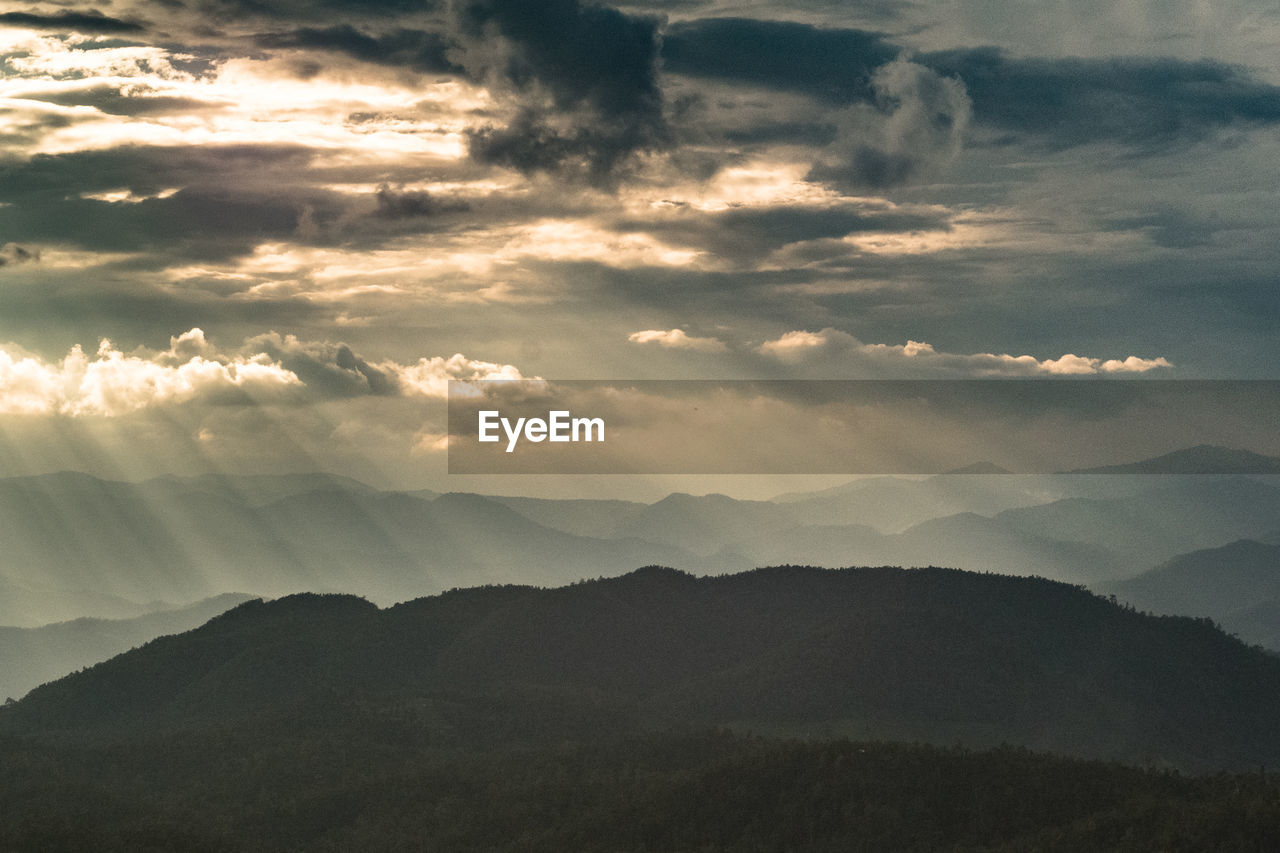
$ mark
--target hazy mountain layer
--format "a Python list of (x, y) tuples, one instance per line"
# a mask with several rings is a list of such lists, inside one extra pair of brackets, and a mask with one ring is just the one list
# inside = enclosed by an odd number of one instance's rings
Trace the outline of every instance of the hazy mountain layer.
[(1246, 641), (1280, 650), (1280, 546), (1251, 540), (1241, 540), (1221, 547), (1184, 554), (1134, 578), (1111, 585), (1107, 590), (1140, 609), (1158, 613), (1176, 613), (1210, 617)]
[(919, 480), (877, 478), (779, 502), (675, 494), (650, 505), (624, 501), (566, 501), (456, 494), (378, 492), (348, 479), (326, 475), (166, 478), (133, 485), (66, 473), (0, 480), (0, 624), (31, 626), (83, 616), (126, 618), (233, 590), (274, 597), (298, 591), (358, 593), (385, 604), (455, 587), (487, 583), (560, 584), (658, 562), (698, 573), (720, 573), (785, 562), (840, 566), (873, 564), (950, 566), (1103, 585), (1137, 573), (1181, 553), (1274, 534), (1280, 512), (1280, 492), (1267, 477), (1076, 475), (1045, 477), (951, 475)]
[(212, 617), (251, 598), (242, 594), (224, 594), (180, 609), (153, 613), (129, 619), (112, 620), (85, 618), (32, 628), (0, 627), (0, 700), (20, 697), (38, 685), (61, 677), (78, 669), (101, 662), (162, 635), (183, 632), (199, 626)]

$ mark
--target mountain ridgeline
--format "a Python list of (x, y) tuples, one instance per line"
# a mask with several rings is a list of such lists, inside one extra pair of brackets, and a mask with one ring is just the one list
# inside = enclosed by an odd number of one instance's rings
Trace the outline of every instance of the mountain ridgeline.
[(551, 589), (508, 586), (457, 590), (384, 609), (351, 596), (306, 594), (240, 605), (192, 632), (165, 638), (33, 691), (0, 714), (0, 729), (13, 734), (132, 738), (159, 731), (197, 731), (289, 720), (321, 720), (335, 738), (353, 719), (409, 719), (438, 746), (527, 739), (538, 744), (597, 731), (622, 733), (675, 726), (726, 726), (774, 733), (993, 745), (1007, 742), (1067, 754), (1200, 769), (1280, 764), (1280, 659), (1228, 637), (1206, 620), (1147, 616), (1059, 582), (945, 570), (775, 568), (702, 579), (652, 566), (626, 575)]
[(110, 482), (79, 473), (0, 479), (0, 625), (27, 627), (82, 617), (130, 618), (234, 591), (273, 598), (299, 591), (349, 593), (387, 604), (462, 586), (510, 583), (557, 585), (657, 563), (700, 574), (716, 574), (775, 564), (946, 566), (1021, 575), (1036, 575), (1103, 588), (1182, 554), (1274, 534), (1280, 514), (1280, 492), (1274, 477), (1128, 474), (1027, 476), (962, 473), (917, 480), (873, 477), (823, 491), (755, 502), (718, 495), (673, 494), (651, 504), (618, 500), (554, 500), (453, 493), (377, 491), (354, 481), (328, 475), (166, 478), (139, 483)]

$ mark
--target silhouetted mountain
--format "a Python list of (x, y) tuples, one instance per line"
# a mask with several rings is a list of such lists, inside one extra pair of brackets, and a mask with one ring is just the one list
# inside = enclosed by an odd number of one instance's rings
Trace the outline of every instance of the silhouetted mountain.
[(1082, 469), (1068, 472), (1074, 474), (1182, 474), (1217, 475), (1240, 474), (1245, 475), (1268, 474), (1280, 474), (1280, 458), (1268, 456), (1241, 449), (1234, 449), (1211, 445), (1200, 445), (1178, 450), (1152, 458), (1128, 463)]
[(1241, 644), (1202, 620), (1144, 616), (1070, 586), (1048, 581), (942, 570), (865, 569), (834, 571), (790, 567), (706, 579), (659, 567), (557, 589), (506, 587), (461, 590), (381, 610), (353, 597), (304, 595), (241, 605), (190, 633), (162, 639), (34, 691), (0, 716), (7, 730), (108, 730), (122, 733), (215, 724), (295, 713), (300, 708), (414, 708), (421, 725), (486, 738), (523, 731), (549, 738), (579, 726), (629, 729), (638, 724), (742, 725), (796, 733), (833, 731), (871, 737), (980, 744), (1010, 742), (1075, 754), (1167, 761), (1191, 767), (1252, 766), (1280, 760), (1280, 660)]
[(38, 685), (58, 678), (83, 667), (98, 663), (162, 635), (188, 631), (206, 622), (209, 618), (251, 598), (242, 594), (225, 594), (175, 610), (161, 611), (128, 619), (105, 619), (83, 618), (32, 628), (0, 627), (0, 702), (6, 697), (19, 697)]

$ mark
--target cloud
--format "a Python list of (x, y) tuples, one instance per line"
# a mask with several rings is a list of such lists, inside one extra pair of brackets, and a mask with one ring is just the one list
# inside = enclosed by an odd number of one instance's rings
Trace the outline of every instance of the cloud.
[[(993, 129), (1010, 131), (1063, 147), (1101, 141), (1146, 145), (1201, 138), (1231, 124), (1273, 124), (1280, 120), (1280, 87), (1264, 82), (1246, 68), (1211, 60), (1188, 60), (1163, 57), (1012, 57), (995, 46), (934, 51), (909, 58), (910, 62), (930, 69), (941, 79), (959, 79), (972, 102), (973, 121)], [(825, 28), (799, 23), (726, 18), (697, 20), (672, 24), (663, 36), (664, 70), (673, 73), (801, 94), (832, 105), (883, 103), (887, 93), (874, 79), (890, 65), (907, 61), (908, 53), (878, 33), (846, 28)], [(907, 167), (891, 150), (871, 146), (855, 174), (890, 177)]]
[(1122, 360), (1110, 360), (1066, 354), (1058, 358), (1040, 360), (1033, 356), (985, 353), (959, 354), (941, 352), (929, 343), (910, 340), (902, 345), (866, 344), (849, 334), (832, 328), (825, 328), (818, 332), (795, 330), (759, 345), (758, 353), (785, 364), (829, 367), (856, 370), (860, 368), (905, 369), (911, 372), (949, 374), (980, 377), (1048, 375), (1057, 376), (1132, 373), (1141, 373), (1173, 367), (1165, 357), (1150, 359), (1130, 356)]
[(208, 405), (301, 404), (330, 399), (363, 396), (446, 398), (448, 380), (524, 379), (515, 366), (477, 360), (463, 356), (423, 358), (407, 366), (390, 360), (371, 364), (343, 344), (299, 341), (296, 337), (272, 333), (248, 339), (236, 353), (218, 352), (199, 327), (170, 339), (170, 347), (165, 351), (124, 353), (104, 338), (91, 358), (77, 344), (59, 361), (46, 361), (13, 345), (0, 347), (0, 414), (117, 417), (160, 406), (199, 403)]
[(616, 230), (650, 233), (671, 244), (708, 250), (732, 262), (754, 261), (788, 245), (845, 237), (856, 234), (944, 231), (949, 230), (951, 214), (940, 207), (900, 206), (869, 199), (832, 199), (824, 197), (806, 202), (738, 204), (716, 211), (699, 211), (685, 206), (661, 209), (647, 221), (633, 218), (617, 221)]
[(524, 378), (516, 366), (472, 359), (458, 352), (450, 357), (424, 357), (414, 363), (403, 364), (388, 360), (371, 362), (358, 355), (345, 343), (300, 341), (296, 336), (273, 332), (247, 339), (241, 352), (261, 353), (275, 360), (301, 378), (311, 394), (327, 398), (366, 396), (418, 396), (446, 398), (448, 380), (507, 379)]
[(0, 247), (0, 267), (29, 263), (34, 263), (40, 260), (41, 254), (39, 250), (26, 248), (15, 243), (7, 243)]
[(94, 415), (112, 417), (159, 405), (194, 401), (221, 402), (286, 399), (302, 387), (297, 376), (264, 358), (213, 360), (197, 354), (176, 363), (167, 354), (150, 358), (123, 354), (104, 338), (91, 359), (78, 344), (59, 362), (49, 363), (29, 355), (15, 355), (0, 347), (0, 414), (55, 414), (77, 417)]
[(923, 55), (916, 60), (943, 75), (955, 75), (962, 79), (973, 102), (975, 121), (1063, 147), (1101, 141), (1148, 145), (1199, 139), (1216, 130), (1234, 124), (1273, 124), (1280, 121), (1280, 88), (1257, 80), (1246, 69), (1208, 60), (1190, 62), (1165, 58), (1011, 58), (994, 47), (940, 52)]
[(416, 364), (399, 367), (398, 376), (402, 393), (407, 396), (416, 395), (434, 398), (447, 398), (449, 380), (513, 380), (526, 378), (512, 365), (475, 360), (458, 353), (448, 358), (438, 357), (420, 359)]
[(658, 74), (659, 28), (657, 19), (631, 16), (604, 6), (582, 4), (575, 0), (475, 0), (459, 3), (456, 12), (463, 47), (457, 58), (470, 74), (516, 105), (516, 114), (506, 126), (492, 125), (470, 132), (470, 155), (481, 162), (509, 167), (528, 174), (546, 172), (578, 177), (598, 185), (610, 183), (617, 171), (637, 153), (664, 147), (669, 141)]
[(84, 11), (65, 10), (54, 14), (46, 15), (33, 13), (9, 12), (0, 14), (0, 26), (6, 26), (39, 30), (60, 31), (71, 31), (94, 34), (114, 34), (143, 32), (146, 28), (138, 23), (105, 16), (100, 12), (92, 9)]
[(723, 352), (727, 349), (725, 344), (719, 339), (712, 337), (697, 337), (688, 335), (682, 330), (677, 328), (669, 330), (650, 330), (638, 331), (629, 335), (628, 340), (633, 343), (644, 344), (656, 344), (663, 348), (682, 349), (705, 352)]
[(945, 77), (922, 65), (899, 59), (877, 68), (870, 83), (875, 94), (875, 109), (859, 106), (848, 108), (838, 122), (840, 129), (836, 140), (823, 151), (810, 177), (844, 186), (882, 189), (912, 182), (935, 173), (959, 154), (972, 111), (965, 85), (959, 78)]
[(54, 154), (36, 154), (28, 159), (7, 159), (0, 162), (0, 201), (19, 202), (31, 199), (50, 200), (97, 191), (125, 188), (142, 197), (174, 186), (243, 184), (260, 186), (265, 183), (276, 183), (305, 169), (318, 155), (314, 149), (297, 142), (190, 145), (132, 145), (109, 148), (98, 148)]
[(386, 219), (402, 219), (435, 215), (446, 212), (459, 212), (469, 210), (469, 205), (465, 202), (454, 199), (440, 199), (424, 191), (406, 191), (394, 190), (386, 184), (382, 184), (375, 193), (377, 216)]
[(347, 23), (324, 28), (303, 27), (290, 31), (259, 34), (253, 41), (264, 48), (291, 48), (333, 51), (363, 61), (386, 66), (402, 67), (423, 72), (446, 73), (461, 73), (464, 69), (450, 60), (447, 53), (456, 45), (441, 33), (413, 29), (399, 28), (377, 35), (370, 35)]
[(797, 330), (786, 333), (776, 340), (766, 342), (759, 347), (759, 351), (763, 354), (782, 361), (793, 362), (800, 360), (805, 351), (824, 347), (828, 342), (829, 338), (842, 334), (831, 330), (826, 330), (822, 333), (813, 333), (805, 331)]
[(885, 42), (880, 34), (852, 29), (828, 29), (800, 23), (736, 18), (714, 18), (675, 23), (665, 31), (662, 46), (663, 69), (670, 73), (711, 78), (775, 89), (800, 92), (830, 103), (843, 104), (874, 101), (872, 78), (877, 68), (895, 59), (901, 48)]
[(190, 97), (180, 97), (163, 94), (158, 88), (142, 85), (95, 84), (83, 88), (59, 89), (29, 93), (20, 96), (25, 99), (64, 106), (89, 106), (109, 115), (128, 116), (140, 116), (158, 113), (178, 113), (220, 108), (221, 103)]

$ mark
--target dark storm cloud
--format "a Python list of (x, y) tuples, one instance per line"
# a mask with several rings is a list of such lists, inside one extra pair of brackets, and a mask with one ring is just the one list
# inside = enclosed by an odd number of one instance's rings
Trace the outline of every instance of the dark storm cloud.
[(335, 14), (360, 15), (378, 17), (396, 13), (410, 14), (433, 11), (440, 5), (432, 0), (197, 0), (196, 7), (205, 15), (224, 19), (244, 16), (305, 21), (330, 21)]
[[(65, 244), (101, 252), (149, 250), (169, 258), (227, 259), (244, 254), (263, 241), (284, 240), (314, 245), (374, 247), (397, 235), (439, 230), (439, 218), (471, 210), (465, 198), (399, 189), (386, 182), (374, 193), (354, 196), (316, 187), (317, 181), (370, 181), (389, 172), (382, 166), (308, 170), (317, 152), (294, 145), (234, 145), (199, 147), (137, 146), (32, 157), (25, 161), (0, 162), (0, 233), (13, 240)], [(112, 201), (85, 196), (122, 191), (132, 193), (127, 200)], [(414, 173), (401, 176), (406, 181), (418, 176)]]
[(470, 133), (469, 153), (479, 162), (511, 168), (526, 174), (543, 172), (582, 177), (592, 184), (606, 185), (614, 179), (619, 168), (637, 152), (655, 148), (657, 140), (650, 127), (643, 123), (622, 122), (603, 126), (591, 126), (589, 122), (567, 129), (553, 124), (537, 110), (527, 109), (521, 111), (511, 123), (504, 127), (489, 126)]
[(442, 199), (422, 191), (398, 191), (385, 184), (375, 192), (376, 206), (375, 215), (385, 219), (407, 219), (432, 216), (449, 212), (460, 212), (469, 210), (469, 206), (466, 202), (454, 199)]
[(381, 65), (410, 68), (417, 71), (441, 73), (461, 73), (463, 69), (448, 59), (447, 53), (455, 44), (440, 33), (411, 29), (395, 29), (382, 34), (370, 35), (348, 24), (343, 24), (325, 28), (300, 28), (293, 31), (259, 34), (254, 41), (263, 48), (297, 48), (332, 51), (363, 61)]
[[(1057, 59), (1009, 57), (994, 47), (933, 52), (912, 59), (944, 77), (959, 78), (973, 103), (974, 119), (981, 124), (1067, 146), (1105, 140), (1143, 146), (1199, 137), (1234, 123), (1274, 123), (1280, 121), (1280, 88), (1258, 81), (1247, 70), (1216, 62), (1153, 58)], [(877, 70), (897, 57), (902, 50), (877, 33), (853, 29), (825, 29), (805, 24), (747, 19), (709, 19), (675, 24), (663, 35), (663, 68), (669, 72), (798, 93), (832, 104), (874, 103), (878, 96), (872, 81)], [(896, 184), (909, 169), (908, 159), (870, 150), (855, 156), (853, 165), (872, 186)]]
[(324, 397), (391, 396), (399, 393), (400, 385), (396, 375), (372, 365), (354, 353), (348, 345), (316, 342), (304, 342), (292, 337), (283, 337), (276, 333), (268, 333), (245, 341), (244, 350), (251, 353), (264, 353), (298, 376), (312, 392)]
[(819, 146), (828, 145), (836, 139), (839, 129), (831, 123), (807, 122), (776, 122), (729, 130), (724, 135), (725, 139), (731, 143), (747, 145), (792, 144)]
[(665, 242), (705, 249), (728, 259), (756, 259), (788, 244), (843, 237), (856, 233), (893, 232), (950, 229), (949, 214), (939, 211), (910, 212), (870, 209), (854, 205), (808, 208), (788, 206), (733, 208), (717, 213), (680, 216), (663, 221), (648, 223), (624, 220), (614, 226), (620, 231), (642, 231), (660, 236)]
[(13, 116), (5, 132), (0, 132), (0, 146), (12, 146), (19, 147), (37, 143), (43, 135), (50, 131), (72, 126), (77, 121), (70, 116), (55, 114), (25, 115), (19, 111), (11, 108), (0, 108), (0, 116)]
[(1220, 223), (1205, 219), (1177, 209), (1164, 208), (1137, 216), (1117, 219), (1107, 224), (1121, 230), (1138, 230), (1147, 234), (1153, 243), (1164, 248), (1183, 249), (1208, 245), (1212, 242), (1213, 236), (1221, 227)]
[(23, 99), (33, 100), (65, 106), (91, 106), (106, 114), (124, 116), (136, 116), (157, 113), (169, 113), (215, 109), (218, 104), (193, 98), (146, 94), (147, 90), (131, 87), (127, 95), (117, 86), (101, 85), (78, 90), (28, 94), (19, 97)]
[(95, 341), (104, 336), (123, 341), (155, 341), (158, 329), (165, 339), (173, 330), (213, 324), (227, 324), (254, 329), (273, 326), (293, 328), (329, 316), (330, 310), (301, 297), (227, 298), (192, 285), (172, 289), (148, 283), (132, 268), (122, 264), (96, 267), (91, 278), (69, 276), (56, 270), (42, 270), (37, 278), (24, 282), (9, 279), (9, 268), (5, 268), (5, 286), (0, 288), (0, 335), (6, 340), (16, 340), (34, 349), (68, 347), (77, 342)]
[[(515, 120), (507, 127), (489, 127), (472, 134), (471, 152), (474, 158), (527, 172), (579, 172), (594, 183), (603, 183), (634, 153), (663, 147), (669, 142), (658, 75), (659, 28), (656, 19), (629, 16), (608, 7), (581, 4), (575, 0), (483, 0), (463, 4), (459, 11), (460, 28), (469, 41), (467, 65), (483, 76), (497, 77), (523, 104)], [(506, 45), (505, 55), (493, 59), (489, 42), (495, 35)]]
[(876, 68), (894, 59), (901, 49), (884, 41), (880, 34), (852, 29), (824, 29), (805, 24), (751, 19), (724, 18), (694, 21), (672, 25), (664, 34), (662, 50), (663, 66), (667, 72), (745, 83), (768, 88), (800, 92), (832, 103), (844, 104), (874, 99), (871, 77)]
[(213, 260), (226, 259), (249, 252), (262, 240), (294, 238), (297, 234), (301, 209), (300, 202), (273, 194), (189, 189), (164, 198), (149, 198), (135, 202), (113, 202), (81, 198), (45, 199), (0, 208), (0, 232), (24, 241), (67, 244), (102, 252), (164, 251), (186, 257)]
[(132, 146), (49, 155), (39, 154), (25, 160), (0, 160), (0, 201), (15, 203), (34, 197), (60, 198), (76, 194), (126, 188), (138, 195), (149, 195), (174, 187), (206, 185), (262, 184), (294, 177), (314, 159), (317, 152), (303, 145), (273, 144), (240, 144), (205, 146)]
[(45, 15), (32, 13), (12, 12), (0, 14), (0, 26), (4, 26), (51, 31), (72, 31), (93, 34), (141, 33), (146, 29), (142, 24), (106, 16), (96, 10), (77, 11), (65, 10), (54, 14)]
[(1063, 146), (1108, 140), (1137, 145), (1157, 145), (1183, 139), (1199, 139), (1213, 130), (1237, 123), (1271, 124), (1280, 121), (1280, 88), (1257, 81), (1242, 69), (1210, 61), (1188, 62), (1171, 59), (1123, 58), (1093, 59), (1022, 59), (1008, 57), (995, 48), (932, 53), (916, 60), (943, 74), (961, 77), (973, 102), (975, 118), (982, 123)]

